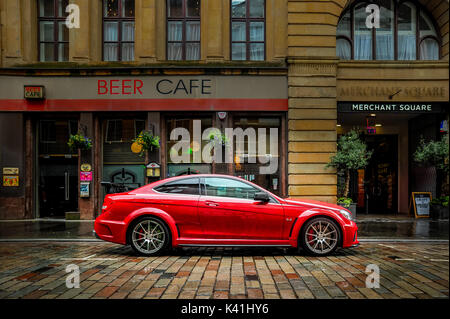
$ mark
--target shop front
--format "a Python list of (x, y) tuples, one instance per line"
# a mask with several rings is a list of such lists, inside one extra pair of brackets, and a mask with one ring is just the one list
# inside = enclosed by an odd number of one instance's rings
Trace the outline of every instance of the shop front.
[[(30, 187), (19, 196), (27, 205), (27, 218), (64, 218), (67, 212), (80, 212), (80, 219), (92, 219), (96, 217), (105, 195), (110, 189), (107, 183), (124, 185), (128, 189), (134, 189), (158, 179), (186, 174), (214, 173), (240, 176), (284, 197), (287, 193), (286, 156), (287, 77), (285, 70), (277, 69), (262, 75), (194, 75), (92, 76), (77, 77), (73, 76), (2, 76), (1, 97), (9, 97), (0, 101), (0, 117), (5, 121), (13, 115), (23, 122), (21, 134), (28, 137), (16, 155), (22, 159), (20, 182)], [(160, 147), (147, 152), (136, 149), (136, 139), (144, 130), (159, 138)], [(76, 133), (93, 141), (90, 149), (73, 150), (67, 146), (68, 138)], [(25, 98), (24, 88), (30, 85), (42, 87), (44, 95), (37, 99)], [(7, 207), (9, 218), (22, 218), (23, 207), (11, 205)], [(2, 167), (14, 166), (13, 159), (3, 159)], [(158, 168), (158, 174), (149, 174), (150, 165)], [(5, 190), (12, 191), (2, 186), (2, 202), (6, 202)]]
[[(431, 192), (433, 197), (440, 196), (439, 179), (434, 168), (421, 166), (414, 161), (414, 155), (421, 140), (440, 140), (443, 135), (448, 133), (448, 122), (449, 116), (448, 101), (448, 90), (444, 83), (439, 80), (446, 71), (434, 64), (435, 72), (423, 72), (425, 78), (421, 85), (407, 78), (411, 71), (400, 65), (388, 67), (380, 64), (375, 72), (376, 65), (363, 66), (359, 63), (345, 63), (338, 78), (338, 111), (337, 132), (339, 136), (353, 130), (358, 130), (361, 138), (373, 153), (367, 166), (363, 169), (353, 172), (350, 183), (350, 196), (357, 205), (357, 211), (361, 214), (387, 214), (408, 213), (411, 192)], [(374, 77), (361, 76), (364, 68), (374, 73)], [(390, 78), (386, 81), (375, 79), (377, 75)], [(392, 74), (396, 74), (397, 79), (395, 82)], [(415, 65), (423, 70), (424, 66)], [(356, 83), (357, 77), (361, 80)]]

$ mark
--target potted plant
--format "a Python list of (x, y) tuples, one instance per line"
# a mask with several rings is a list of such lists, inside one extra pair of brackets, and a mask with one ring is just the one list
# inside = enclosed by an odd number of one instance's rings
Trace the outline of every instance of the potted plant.
[(425, 140), (421, 139), (420, 143), (414, 155), (414, 161), (423, 166), (434, 166), (437, 172), (437, 176), (440, 181), (440, 196), (432, 200), (431, 205), (431, 214), (433, 218), (445, 219), (448, 218), (449, 212), (448, 201), (449, 197), (448, 186), (449, 164), (449, 148), (448, 135), (444, 135), (440, 141), (431, 141), (425, 142)]
[(367, 150), (366, 144), (360, 139), (357, 131), (353, 130), (348, 133), (340, 137), (337, 146), (337, 153), (331, 157), (330, 161), (327, 165), (327, 167), (333, 167), (337, 169), (339, 173), (344, 175), (344, 185), (338, 199), (338, 204), (350, 210), (353, 216), (356, 216), (356, 203), (353, 203), (352, 198), (348, 197), (350, 181), (350, 173), (355, 170), (364, 169), (368, 164), (373, 151)]
[(67, 143), (71, 151), (75, 152), (79, 150), (83, 151), (92, 149), (92, 140), (79, 132), (77, 134), (73, 135), (71, 134)]
[(151, 132), (147, 131), (142, 131), (137, 138), (133, 139), (133, 141), (132, 142), (137, 144), (141, 146), (141, 150), (139, 154), (141, 157), (145, 155), (146, 152), (153, 152), (154, 149), (159, 149), (160, 147), (160, 137), (158, 136), (154, 136)]
[(448, 195), (446, 196), (441, 196), (432, 200), (431, 203), (431, 217), (434, 219), (448, 219), (449, 217), (449, 197)]

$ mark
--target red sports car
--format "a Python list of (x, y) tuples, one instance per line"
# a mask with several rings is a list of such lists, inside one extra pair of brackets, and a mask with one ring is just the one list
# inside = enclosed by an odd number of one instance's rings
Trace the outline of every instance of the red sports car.
[(357, 228), (350, 212), (339, 206), (318, 201), (283, 199), (250, 182), (240, 178), (226, 175), (186, 175), (158, 181), (127, 193), (111, 194), (105, 197), (101, 215), (95, 220), (95, 232), (97, 237), (103, 240), (125, 245), (129, 244), (137, 253), (148, 256), (158, 254), (171, 247), (194, 246), (262, 246), (302, 248), (312, 255), (324, 256), (333, 252), (339, 247), (347, 248), (358, 245)]

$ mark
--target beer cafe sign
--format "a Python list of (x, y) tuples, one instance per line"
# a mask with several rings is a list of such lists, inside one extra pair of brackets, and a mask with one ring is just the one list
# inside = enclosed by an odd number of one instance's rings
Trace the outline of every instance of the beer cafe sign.
[(153, 76), (131, 76), (56, 76), (50, 77), (0, 76), (0, 111), (177, 111), (192, 110), (229, 111), (246, 109), (252, 111), (288, 111), (288, 92), (287, 77), (280, 75), (271, 75), (263, 76), (255, 75), (247, 76), (221, 75)]

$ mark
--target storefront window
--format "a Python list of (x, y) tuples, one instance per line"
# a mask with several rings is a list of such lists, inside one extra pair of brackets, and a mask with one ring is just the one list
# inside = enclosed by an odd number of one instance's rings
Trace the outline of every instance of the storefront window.
[(129, 118), (130, 119), (107, 119), (103, 121), (103, 134), (104, 138), (103, 147), (103, 181), (115, 183), (124, 183), (130, 190), (144, 185), (145, 181), (145, 157), (133, 152), (132, 149), (133, 140), (145, 129), (145, 120)]
[(167, 173), (169, 177), (175, 176), (195, 174), (208, 174), (212, 172), (212, 167), (211, 163), (204, 163), (202, 155), (202, 150), (209, 141), (202, 139), (202, 133), (207, 129), (212, 127), (212, 117), (198, 118), (200, 117), (193, 118), (182, 116), (183, 117), (167, 118), (167, 133), (166, 137), (167, 143), (167, 161), (168, 169)]
[(200, 60), (201, 56), (200, 41), (201, 28), (200, 27), (200, 0), (167, 0), (167, 60)]
[(134, 44), (135, 18), (135, 5), (134, 0), (104, 0), (103, 13), (103, 55), (104, 61), (134, 61)]
[(283, 164), (280, 158), (282, 153), (281, 130), (281, 116), (270, 116), (240, 115), (236, 113), (230, 113), (229, 128), (223, 122), (220, 129), (214, 126), (212, 116), (196, 117), (179, 116), (166, 118), (166, 140), (167, 176), (171, 177), (175, 176), (197, 174), (228, 174), (237, 176), (255, 183), (276, 194), (281, 195), (281, 189), (280, 168)]
[(439, 60), (439, 41), (437, 33), (432, 21), (425, 11), (413, 1), (398, 2), (391, 0), (379, 0), (374, 2), (380, 9), (380, 28), (370, 28), (365, 24), (368, 16), (366, 9), (370, 3), (358, 1), (351, 6), (342, 15), (337, 27), (336, 53), (341, 59), (370, 60)]
[(68, 61), (69, 55), (69, 29), (65, 26), (65, 22), (67, 14), (65, 11), (66, 7), (70, 2), (67, 0), (39, 0), (39, 16), (38, 20), (39, 28), (39, 58), (41, 62), (51, 62), (55, 61), (59, 62)]
[[(241, 128), (244, 132), (250, 128), (241, 148), (238, 144), (237, 138), (233, 140), (234, 154), (234, 175), (250, 181), (278, 195), (280, 194), (280, 187), (281, 183), (280, 176), (280, 166), (282, 163), (280, 159), (281, 149), (280, 141), (281, 133), (281, 119), (278, 117), (246, 117), (235, 116), (233, 124), (234, 128)], [(270, 165), (275, 169), (269, 170), (261, 169), (266, 168)], [(276, 134), (277, 139), (271, 134)]]

